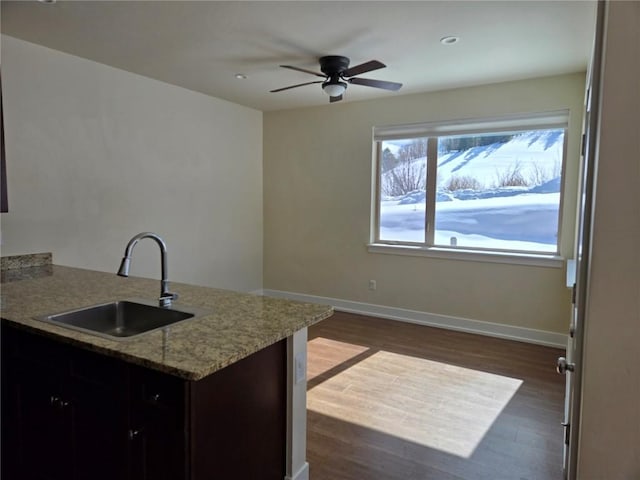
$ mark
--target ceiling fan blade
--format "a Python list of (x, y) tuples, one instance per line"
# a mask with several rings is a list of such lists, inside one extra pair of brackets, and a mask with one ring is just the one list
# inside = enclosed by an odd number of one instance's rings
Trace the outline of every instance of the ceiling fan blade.
[(324, 78), (326, 78), (326, 75), (316, 72), (309, 70), (303, 69), (298, 67), (287, 65), (280, 65), (280, 67), (289, 69), (301, 72), (306, 73)]
[(313, 82), (308, 82), (285, 87), (269, 91), (271, 92), (269, 93), (273, 93), (282, 91), (290, 89), (308, 85), (313, 84), (323, 83), (323, 81), (311, 81)]
[(372, 60), (350, 68), (342, 72), (342, 77), (351, 77), (357, 75), (386, 67), (386, 65), (376, 60)]
[(334, 97), (335, 96), (330, 97), (330, 103), (338, 102), (339, 101), (343, 99), (343, 95), (339, 95)]
[(362, 78), (352, 78), (347, 80), (348, 82), (354, 84), (384, 89), (387, 90), (396, 91), (403, 87), (401, 83), (392, 82), (379, 80)]

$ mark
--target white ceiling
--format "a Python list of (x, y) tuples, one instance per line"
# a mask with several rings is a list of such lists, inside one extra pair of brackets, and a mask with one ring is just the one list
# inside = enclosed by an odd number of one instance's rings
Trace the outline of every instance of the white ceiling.
[[(349, 1), (62, 1), (49, 5), (34, 0), (2, 1), (1, 7), (2, 33), (264, 111), (326, 104), (329, 100), (318, 84), (270, 94), (272, 89), (319, 79), (313, 76), (278, 67), (286, 64), (317, 71), (317, 57), (330, 54), (351, 57), (351, 66), (374, 59), (381, 61), (388, 67), (360, 76), (404, 83), (399, 93), (355, 85), (349, 85), (344, 102), (581, 71), (586, 70), (593, 40), (595, 1)], [(460, 41), (453, 45), (441, 45), (440, 38), (450, 35), (460, 36)], [(248, 75), (246, 80), (235, 79), (236, 72)]]

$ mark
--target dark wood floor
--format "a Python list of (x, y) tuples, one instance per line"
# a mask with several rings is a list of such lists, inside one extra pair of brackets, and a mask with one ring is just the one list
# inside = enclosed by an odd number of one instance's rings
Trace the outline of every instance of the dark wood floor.
[(556, 358), (564, 353), (558, 349), (338, 312), (332, 317), (310, 328), (308, 347), (308, 456), (311, 480), (445, 480), (476, 479), (499, 480), (558, 480), (562, 478), (562, 422), (564, 379), (554, 371)]

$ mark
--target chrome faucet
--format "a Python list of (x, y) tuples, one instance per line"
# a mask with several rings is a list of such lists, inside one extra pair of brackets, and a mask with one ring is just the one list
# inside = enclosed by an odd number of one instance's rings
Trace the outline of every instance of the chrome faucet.
[(171, 307), (172, 301), (178, 298), (178, 294), (169, 292), (167, 273), (167, 247), (163, 239), (156, 234), (151, 232), (143, 232), (133, 237), (126, 246), (125, 252), (119, 269), (117, 275), (125, 277), (129, 277), (129, 271), (132, 252), (138, 241), (144, 238), (150, 238), (156, 241), (161, 251), (161, 291), (159, 299), (159, 306), (167, 308)]

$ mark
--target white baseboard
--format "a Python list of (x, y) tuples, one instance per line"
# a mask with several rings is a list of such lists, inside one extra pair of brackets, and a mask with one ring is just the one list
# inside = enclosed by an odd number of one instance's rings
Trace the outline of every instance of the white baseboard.
[(309, 465), (306, 461), (303, 466), (292, 476), (285, 476), (285, 480), (309, 480)]
[(253, 292), (262, 295), (313, 303), (326, 304), (333, 306), (336, 310), (345, 312), (369, 315), (389, 319), (489, 336), (560, 348), (566, 348), (567, 342), (567, 335), (558, 333), (477, 320), (430, 313), (406, 309), (338, 299), (276, 290), (264, 289), (260, 292)]

